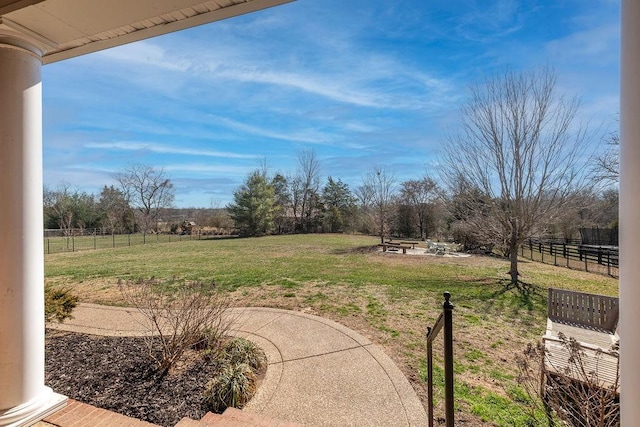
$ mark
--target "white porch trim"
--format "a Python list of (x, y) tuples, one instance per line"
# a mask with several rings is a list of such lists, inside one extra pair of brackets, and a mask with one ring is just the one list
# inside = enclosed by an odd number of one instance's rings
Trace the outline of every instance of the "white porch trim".
[(0, 224), (13, 224), (0, 232), (0, 426), (27, 425), (64, 406), (67, 398), (54, 394), (44, 383), (44, 264), (42, 230), (43, 213), (42, 202), (42, 120), (41, 51), (27, 40), (6, 36), (0, 37), (0, 207)]
[(640, 333), (636, 328), (640, 327), (640, 263), (638, 259), (640, 240), (640, 2), (636, 0), (622, 0), (621, 65), (621, 100), (620, 113), (621, 117), (620, 178), (620, 319), (621, 350), (620, 355), (621, 389), (621, 424), (626, 427), (636, 426), (640, 417), (640, 371), (638, 365), (640, 358)]

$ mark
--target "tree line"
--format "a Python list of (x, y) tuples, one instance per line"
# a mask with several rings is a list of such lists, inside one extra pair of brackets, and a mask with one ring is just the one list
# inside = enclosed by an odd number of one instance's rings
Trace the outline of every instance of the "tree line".
[(147, 165), (133, 164), (114, 176), (119, 186), (104, 186), (98, 196), (73, 189), (69, 184), (63, 184), (54, 189), (44, 187), (44, 228), (49, 229), (59, 228), (68, 236), (74, 229), (101, 229), (110, 234), (141, 232), (145, 234), (156, 230), (162, 214), (172, 207), (175, 195), (173, 189), (173, 185), (162, 169), (157, 169)]
[[(578, 229), (588, 227), (617, 228), (617, 138), (615, 134), (606, 140), (608, 148), (602, 156), (593, 158), (584, 154), (594, 135), (586, 126), (576, 122), (580, 102), (557, 92), (555, 72), (547, 67), (528, 72), (505, 71), (476, 85), (461, 108), (459, 124), (443, 139), (444, 153), (439, 160), (437, 179), (426, 172), (414, 179), (399, 181), (390, 170), (373, 166), (353, 189), (338, 177), (323, 177), (321, 161), (312, 149), (297, 152), (297, 168), (291, 173), (271, 172), (265, 162), (249, 173), (225, 209), (194, 209), (190, 214), (199, 226), (233, 227), (246, 237), (277, 233), (363, 233), (385, 237), (452, 239), (470, 250), (498, 251), (511, 259), (511, 282), (518, 283), (517, 248), (529, 237), (577, 238)], [(64, 229), (102, 227), (110, 232), (157, 231), (160, 219), (170, 217), (174, 196), (172, 183), (163, 170), (143, 165), (133, 165), (115, 176), (119, 186), (105, 186), (98, 196), (71, 191), (66, 185), (55, 190), (45, 189), (45, 227)]]

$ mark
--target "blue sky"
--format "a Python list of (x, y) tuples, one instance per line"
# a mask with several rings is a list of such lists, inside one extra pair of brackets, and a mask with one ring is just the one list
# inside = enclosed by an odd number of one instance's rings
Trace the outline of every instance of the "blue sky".
[(619, 0), (413, 0), (391, 1), (355, 0), (301, 0), (278, 7), (45, 66), (43, 70), (44, 116), (44, 184), (53, 188), (65, 182), (77, 190), (98, 194), (103, 185), (115, 184), (113, 175), (133, 162), (163, 168), (176, 187), (176, 207), (224, 206), (249, 172), (265, 159), (271, 172), (294, 173), (298, 152), (313, 148), (322, 166), (322, 175), (342, 179), (354, 189), (374, 166), (386, 167), (400, 180), (418, 178), (427, 172), (435, 176), (439, 149), (447, 132), (457, 123), (459, 108), (472, 85), (508, 67), (520, 71), (548, 65), (557, 71), (559, 91), (582, 99), (579, 119), (598, 129), (615, 129), (619, 98)]

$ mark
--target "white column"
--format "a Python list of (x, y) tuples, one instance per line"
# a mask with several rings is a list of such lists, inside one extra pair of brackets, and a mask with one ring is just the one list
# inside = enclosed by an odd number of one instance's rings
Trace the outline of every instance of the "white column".
[(28, 425), (54, 411), (66, 400), (44, 385), (44, 284), (42, 172), (42, 115), (41, 56), (39, 51), (22, 40), (0, 35), (0, 425)]
[(622, 426), (629, 427), (638, 425), (640, 418), (640, 371), (637, 366), (640, 359), (640, 264), (638, 257), (640, 253), (640, 47), (640, 2), (636, 0), (622, 0), (621, 93), (621, 138), (620, 157), (621, 161), (620, 192), (620, 322), (621, 352), (620, 357)]

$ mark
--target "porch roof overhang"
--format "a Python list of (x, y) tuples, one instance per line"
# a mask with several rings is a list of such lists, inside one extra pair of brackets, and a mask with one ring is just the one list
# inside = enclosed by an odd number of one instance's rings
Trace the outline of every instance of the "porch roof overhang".
[(27, 40), (41, 52), (44, 64), (50, 63), (180, 30), (236, 16), (293, 1), (291, 0), (83, 0), (0, 0), (0, 42), (7, 37), (22, 40)]

